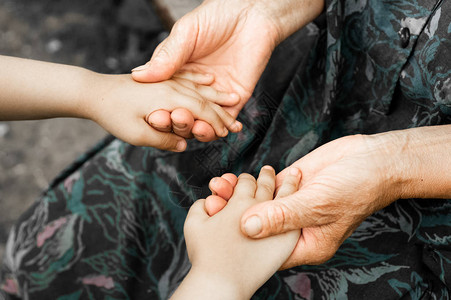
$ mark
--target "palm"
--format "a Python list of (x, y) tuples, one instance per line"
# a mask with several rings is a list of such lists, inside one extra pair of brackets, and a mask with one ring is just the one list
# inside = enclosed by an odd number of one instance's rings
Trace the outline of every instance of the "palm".
[[(174, 26), (169, 37), (158, 46), (149, 64), (136, 69), (132, 76), (138, 82), (156, 82), (170, 79), (177, 71), (190, 71), (196, 73), (213, 75), (215, 79), (211, 86), (220, 92), (235, 93), (240, 99), (222, 107), (235, 118), (250, 97), (256, 84), (264, 69), (277, 42), (280, 38), (276, 26), (266, 14), (264, 9), (257, 9), (246, 1), (236, 0), (225, 1), (207, 0), (199, 7), (179, 20)], [(174, 113), (174, 111), (165, 113), (152, 113), (149, 119), (152, 126), (158, 130), (167, 131), (172, 129), (175, 134), (188, 138), (193, 134), (200, 140), (205, 142), (214, 140), (216, 136), (211, 126), (206, 122), (199, 120), (194, 121), (192, 114), (188, 111)], [(208, 83), (197, 82), (201, 84), (212, 84)]]
[[(367, 155), (367, 151), (360, 152), (351, 150), (352, 148), (343, 143), (344, 139), (340, 139), (324, 145), (292, 164), (303, 171), (299, 192), (303, 196), (299, 197), (300, 201), (309, 202), (308, 206), (311, 213), (308, 217), (315, 221), (308, 223), (317, 225), (310, 227), (304, 227), (299, 240), (291, 256), (285, 263), (283, 269), (301, 264), (319, 264), (329, 259), (338, 249), (345, 239), (349, 237), (352, 233), (366, 217), (375, 211), (384, 207), (390, 203), (391, 198), (383, 193), (384, 187), (379, 177), (378, 167), (381, 163), (373, 160)], [(284, 175), (282, 171), (278, 179), (279, 183)], [(330, 153), (327, 157), (326, 153)]]
[[(340, 212), (336, 220), (323, 223), (313, 227), (302, 228), (300, 237), (296, 246), (291, 255), (281, 268), (285, 269), (302, 264), (319, 264), (325, 262), (337, 251), (339, 246), (344, 242), (364, 219), (369, 214), (365, 206), (353, 205), (352, 201), (346, 201), (351, 199), (362, 198), (356, 190), (348, 192), (342, 191), (342, 187), (340, 180), (326, 181), (322, 174), (318, 174), (316, 178), (313, 178), (309, 183), (307, 179), (301, 181), (301, 185), (305, 184), (303, 190), (308, 190), (308, 194), (312, 194), (319, 199), (328, 199), (327, 208), (334, 212)], [(325, 209), (320, 204), (315, 209)], [(335, 177), (340, 173), (334, 172)], [(343, 206), (348, 208), (343, 211)]]
[(177, 27), (191, 26), (187, 40), (196, 41), (192, 48), (186, 65), (182, 69), (198, 72), (209, 73), (215, 76), (215, 81), (212, 86), (220, 91), (237, 93), (241, 100), (239, 104), (229, 109), (229, 113), (236, 116), (249, 98), (270, 57), (275, 45), (274, 35), (270, 23), (261, 15), (254, 13), (236, 12), (241, 15), (238, 19), (234, 13), (224, 14), (224, 11), (230, 11), (230, 7), (225, 7), (227, 3), (213, 2), (202, 7), (196, 12), (197, 24), (194, 26), (189, 14), (186, 21), (182, 19)]

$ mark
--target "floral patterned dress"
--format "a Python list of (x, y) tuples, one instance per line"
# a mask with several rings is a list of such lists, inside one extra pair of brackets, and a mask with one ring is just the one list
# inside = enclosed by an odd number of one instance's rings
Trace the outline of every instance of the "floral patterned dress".
[[(451, 1), (421, 0), (327, 0), (325, 12), (314, 22), (284, 41), (275, 51), (251, 98), (239, 116), (244, 125), (243, 131), (211, 143), (190, 142), (186, 152), (178, 154), (147, 148), (134, 147), (114, 138), (109, 137), (63, 172), (42, 196), (17, 222), (10, 234), (0, 276), (0, 299), (167, 299), (176, 288), (190, 268), (186, 253), (182, 230), (188, 207), (197, 199), (208, 195), (208, 183), (211, 178), (227, 172), (256, 174), (263, 165), (270, 164), (279, 171), (318, 146), (341, 136), (358, 133), (368, 134), (421, 126), (449, 124), (451, 120)], [(449, 299), (451, 286), (451, 200), (409, 199), (400, 200), (368, 217), (343, 244), (333, 258), (320, 266), (301, 266), (276, 273), (253, 297), (258, 299)]]

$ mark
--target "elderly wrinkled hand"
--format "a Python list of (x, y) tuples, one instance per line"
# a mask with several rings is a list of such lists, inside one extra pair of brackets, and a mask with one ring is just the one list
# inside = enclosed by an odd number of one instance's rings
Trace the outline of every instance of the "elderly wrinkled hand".
[[(292, 254), (281, 268), (287, 268), (304, 264), (320, 264), (331, 258), (342, 244), (367, 216), (400, 198), (406, 198), (413, 195), (406, 193), (408, 190), (397, 175), (404, 171), (406, 166), (401, 166), (399, 157), (410, 157), (400, 151), (387, 150), (386, 147), (395, 147), (392, 139), (387, 139), (390, 135), (363, 136), (357, 135), (339, 139), (323, 145), (297, 161), (292, 165), (302, 171), (302, 178), (299, 190), (293, 194), (276, 200), (260, 203), (248, 209), (241, 218), (241, 228), (244, 233), (253, 238), (261, 238), (296, 229), (303, 229), (300, 238)], [(207, 198), (206, 207), (209, 214), (213, 214), (221, 210), (233, 190), (236, 180), (233, 174), (226, 174), (219, 178), (215, 178), (209, 183), (214, 195)], [(279, 185), (291, 167), (278, 174), (277, 178)], [(446, 181), (442, 193), (446, 195)], [(440, 193), (435, 194), (430, 196), (441, 197)], [(404, 139), (398, 138), (402, 144)], [(436, 178), (430, 180), (436, 182)]]
[[(321, 11), (324, 4), (322, 0), (314, 3), (301, 3), (297, 0), (264, 1), (233, 0), (229, 1), (215, 0), (209, 0), (176, 22), (169, 36), (159, 45), (148, 63), (133, 70), (133, 79), (142, 82), (155, 82), (169, 79), (180, 70), (186, 70), (200, 74), (211, 75), (214, 80), (211, 86), (220, 92), (235, 93), (239, 103), (223, 107), (235, 118), (249, 98), (270, 57), (275, 46), (281, 41), (316, 17)], [(171, 130), (182, 137), (191, 138), (193, 133), (197, 139), (204, 142), (212, 141), (217, 137), (212, 127), (205, 122), (196, 119), (186, 110), (176, 110), (171, 113), (162, 111), (150, 115), (150, 121), (153, 127), (162, 131)], [(305, 9), (293, 9), (304, 4)]]

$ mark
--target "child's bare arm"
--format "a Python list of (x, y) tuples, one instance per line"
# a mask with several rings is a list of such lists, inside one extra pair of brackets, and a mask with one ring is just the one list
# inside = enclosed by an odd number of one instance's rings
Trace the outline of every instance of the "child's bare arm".
[[(242, 234), (240, 228), (240, 219), (243, 212), (250, 206), (258, 202), (272, 200), (275, 186), (275, 177), (274, 170), (269, 167), (263, 168), (257, 181), (251, 176), (247, 174), (240, 175), (232, 197), (221, 211), (211, 217), (207, 214), (204, 199), (197, 201), (190, 210), (185, 225), (185, 236), (188, 252), (192, 267), (189, 273), (173, 296), (172, 300), (185, 299), (249, 299), (255, 291), (275, 273), (290, 255), (299, 238), (299, 230), (259, 240), (251, 239)], [(283, 195), (297, 191), (300, 178), (300, 172), (286, 176), (283, 187), (278, 191)]]
[(229, 102), (230, 94), (218, 93), (210, 87), (193, 83), (188, 79), (197, 80), (192, 75), (180, 76), (172, 80), (153, 84), (141, 84), (132, 80), (131, 75), (103, 75), (78, 67), (0, 56), (0, 120), (14, 120), (37, 119), (60, 117), (73, 117), (91, 119), (119, 138), (134, 145), (155, 147), (175, 151), (183, 151), (186, 147), (186, 140), (172, 133), (157, 131), (147, 124), (146, 117), (151, 113), (159, 109), (170, 111), (179, 108), (188, 108), (196, 118), (207, 122), (212, 125), (219, 136), (227, 135), (227, 129), (234, 131), (241, 126), (216, 103)]
[(76, 117), (85, 118), (86, 114), (84, 100), (89, 97), (89, 86), (94, 73), (82, 68), (25, 59), (4, 56), (0, 56), (0, 120), (17, 120), (38, 119), (58, 117)]

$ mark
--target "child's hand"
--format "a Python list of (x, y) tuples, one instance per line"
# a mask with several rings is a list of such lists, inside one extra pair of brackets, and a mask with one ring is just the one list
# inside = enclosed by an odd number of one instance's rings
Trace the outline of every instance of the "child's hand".
[(172, 151), (184, 151), (186, 147), (186, 139), (169, 132), (161, 132), (151, 127), (147, 122), (147, 118), (153, 111), (164, 110), (171, 112), (178, 108), (187, 108), (196, 119), (203, 120), (209, 123), (215, 130), (217, 136), (227, 136), (228, 130), (235, 131), (240, 131), (241, 124), (221, 108), (222, 103), (228, 104), (235, 101), (233, 94), (221, 93), (210, 87), (197, 84), (189, 80), (197, 75), (188, 75), (158, 83), (145, 84), (135, 82), (130, 75), (98, 75), (92, 85), (92, 89), (96, 96), (93, 101), (86, 104), (89, 106), (87, 115), (96, 122), (118, 138), (137, 146), (149, 146)]
[[(203, 121), (199, 120), (196, 121), (190, 111), (183, 108), (178, 108), (171, 112), (163, 110), (159, 110), (148, 115), (148, 122), (153, 128), (163, 132), (172, 132), (182, 137), (189, 138), (195, 137), (198, 140), (202, 142), (208, 142), (218, 138), (218, 137), (211, 126)], [(215, 81), (214, 75), (187, 72), (183, 71), (174, 74), (172, 79), (187, 79), (191, 84), (194, 83), (200, 85), (212, 85)], [(239, 97), (237, 93), (232, 93), (229, 101), (224, 101), (220, 104), (224, 109), (226, 111), (230, 113), (233, 108), (239, 101)], [(235, 132), (238, 132), (243, 128), (239, 127)]]
[[(150, 113), (147, 118), (147, 122), (154, 128), (162, 132), (172, 132), (179, 136), (186, 138), (194, 138), (192, 131), (195, 121), (195, 120), (191, 112), (185, 108), (177, 108), (171, 112), (164, 110), (160, 110)], [(184, 71), (185, 72), (177, 72), (170, 78), (193, 90), (193, 87), (202, 89), (205, 91), (209, 90), (210, 97), (215, 102), (215, 96), (216, 90), (208, 87), (215, 81), (213, 76), (208, 74), (193, 73)], [(236, 105), (239, 100), (238, 94), (231, 94), (228, 100), (224, 99), (219, 103), (227, 112), (227, 108)], [(241, 123), (240, 127), (232, 132), (237, 132), (241, 130)], [(205, 141), (197, 136), (196, 136), (199, 141)], [(203, 122), (208, 127), (212, 130), (211, 127)], [(209, 134), (214, 136), (217, 134), (213, 133)]]
[[(290, 255), (298, 240), (300, 234), (299, 230), (259, 240), (251, 239), (243, 235), (240, 228), (240, 220), (243, 213), (247, 208), (261, 201), (272, 201), (274, 192), (275, 182), (274, 170), (270, 167), (263, 167), (257, 181), (251, 176), (247, 174), (240, 175), (232, 196), (225, 207), (215, 215), (211, 217), (206, 212), (204, 199), (199, 200), (191, 207), (186, 220), (184, 229), (187, 248), (192, 267), (189, 274), (173, 298), (185, 298), (189, 294), (192, 299), (208, 298), (210, 292), (224, 299), (229, 298), (220, 293), (229, 293), (231, 299), (239, 299), (250, 298), (257, 289), (276, 272)], [(288, 175), (279, 191), (280, 197), (298, 191), (298, 186), (300, 179), (300, 171)], [(202, 286), (196, 288), (198, 280), (203, 282)]]

